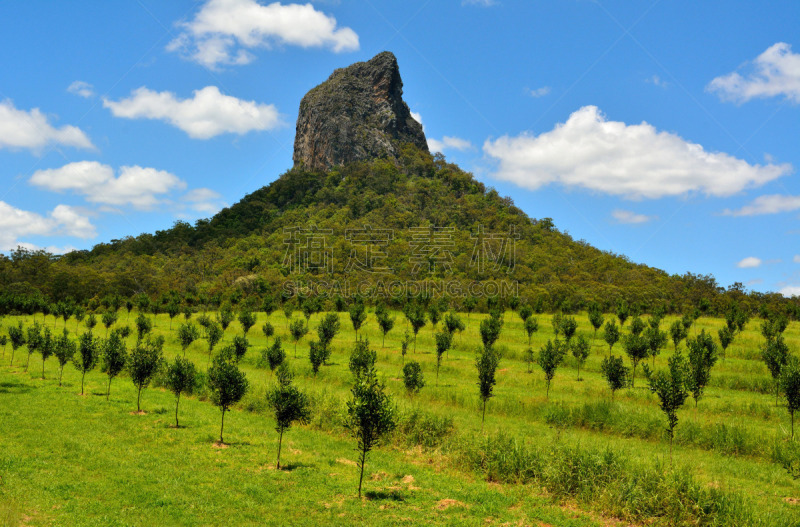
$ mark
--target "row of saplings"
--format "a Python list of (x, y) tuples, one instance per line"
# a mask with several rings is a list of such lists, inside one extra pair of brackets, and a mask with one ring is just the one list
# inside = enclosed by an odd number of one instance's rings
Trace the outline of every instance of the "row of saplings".
[[(710, 380), (711, 370), (737, 335), (743, 330), (749, 318), (734, 307), (726, 315), (726, 326), (718, 330), (719, 344), (704, 330), (694, 337), (687, 336), (691, 327), (697, 319), (697, 313), (686, 315), (672, 324), (669, 333), (675, 347), (675, 353), (669, 358), (667, 370), (654, 372), (646, 363), (644, 369), (649, 389), (659, 397), (661, 407), (667, 418), (671, 453), (675, 428), (678, 422), (677, 413), (691, 393), (696, 406)], [(609, 355), (601, 362), (601, 372), (607, 381), (613, 396), (616, 391), (627, 386), (633, 386), (637, 364), (649, 357), (654, 361), (667, 341), (667, 333), (659, 329), (662, 316), (655, 314), (646, 323), (637, 316), (629, 324), (629, 333), (623, 336), (614, 319), (605, 323), (604, 339), (609, 346)], [(800, 360), (791, 354), (782, 336), (788, 325), (788, 318), (780, 315), (769, 315), (761, 324), (761, 331), (765, 339), (761, 355), (775, 383), (776, 404), (782, 392), (785, 398), (791, 422), (791, 437), (794, 438), (794, 417), (800, 406)], [(535, 356), (529, 347), (527, 354), (528, 363), (536, 362), (544, 371), (548, 394), (551, 382), (558, 367), (570, 351), (580, 368), (588, 357), (591, 344), (582, 336), (575, 337), (577, 322), (572, 318), (555, 314), (552, 321), (556, 338), (547, 342)], [(625, 366), (622, 357), (612, 356), (613, 346), (620, 341), (631, 361), (633, 373)], [(604, 318), (599, 310), (590, 308), (588, 315), (595, 332), (603, 326)], [(627, 319), (627, 312), (617, 312), (622, 327)], [(683, 355), (680, 342), (686, 340), (687, 356)]]
[[(115, 329), (105, 338), (95, 338), (89, 330), (73, 340), (66, 329), (56, 335), (37, 323), (25, 330), (20, 326), (10, 326), (8, 338), (17, 346), (27, 344), (29, 351), (26, 372), (33, 352), (38, 351), (43, 359), (42, 378), (46, 377), (44, 364), (50, 356), (55, 356), (59, 364), (59, 387), (65, 364), (72, 362), (81, 374), (81, 396), (84, 392), (85, 375), (98, 365), (107, 376), (106, 399), (110, 396), (111, 380), (126, 370), (137, 390), (137, 413), (141, 413), (141, 392), (163, 368), (165, 386), (176, 396), (175, 427), (179, 427), (179, 402), (182, 394), (191, 393), (198, 383), (196, 366), (180, 354), (170, 363), (163, 358), (164, 337), (139, 339), (133, 349), (128, 353), (123, 330)], [(369, 348), (368, 341), (359, 338), (351, 354), (349, 366), (354, 379), (345, 422), (357, 442), (360, 471), (358, 493), (361, 498), (364, 469), (367, 455), (379, 441), (396, 427), (397, 411), (378, 376), (375, 367), (377, 353)], [(270, 349), (270, 366), (275, 372), (276, 383), (267, 391), (267, 403), (274, 413), (278, 435), (277, 466), (279, 470), (283, 434), (296, 422), (307, 424), (312, 416), (309, 397), (293, 384), (293, 375), (280, 344), (279, 338)], [(222, 410), (219, 445), (223, 443), (225, 413), (243, 398), (250, 386), (245, 374), (237, 365), (242, 355), (232, 343), (216, 353), (207, 372), (207, 384), (211, 402)], [(409, 393), (418, 392), (424, 383), (418, 363), (414, 374), (406, 376)], [(4, 335), (0, 342), (4, 351), (7, 340)], [(322, 350), (323, 356), (330, 356), (330, 349)]]

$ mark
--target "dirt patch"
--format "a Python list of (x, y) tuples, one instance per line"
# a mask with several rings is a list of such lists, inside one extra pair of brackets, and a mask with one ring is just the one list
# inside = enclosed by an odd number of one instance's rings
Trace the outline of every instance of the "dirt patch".
[(229, 448), (229, 445), (225, 443), (217, 441), (216, 440), (213, 444), (212, 442), (212, 448), (219, 449), (225, 449)]
[(343, 458), (338, 458), (336, 461), (339, 463), (350, 466), (357, 466), (357, 462)]
[(783, 501), (792, 505), (800, 505), (800, 498), (788, 497), (784, 498)]
[(292, 447), (288, 448), (289, 453), (293, 455), (298, 455), (302, 454), (302, 451), (297, 449), (291, 448)]
[(466, 504), (457, 500), (451, 499), (441, 499), (434, 507), (435, 509), (440, 510), (446, 510), (453, 507), (469, 508)]
[(133, 411), (129, 412), (129, 415), (137, 415), (141, 416), (143, 415), (147, 415), (147, 412), (145, 411), (139, 410), (141, 411)]
[(373, 481), (381, 481), (390, 477), (389, 474), (383, 471), (379, 471), (379, 472), (374, 473), (370, 476), (370, 480)]
[(411, 484), (415, 482), (415, 478), (413, 476), (409, 475), (403, 477), (401, 481), (402, 483), (407, 484)]

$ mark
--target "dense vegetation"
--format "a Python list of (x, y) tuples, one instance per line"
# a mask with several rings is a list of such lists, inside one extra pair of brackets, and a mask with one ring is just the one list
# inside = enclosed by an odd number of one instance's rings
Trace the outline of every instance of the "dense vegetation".
[[(453, 282), (463, 285), (494, 280), (520, 284), (515, 294), (526, 300), (537, 312), (550, 311), (577, 312), (596, 301), (604, 311), (613, 311), (622, 300), (640, 312), (650, 312), (662, 306), (669, 313), (683, 312), (701, 304), (706, 314), (723, 315), (734, 302), (753, 314), (760, 308), (784, 312), (797, 319), (797, 302), (774, 294), (747, 293), (740, 283), (723, 289), (712, 277), (689, 273), (679, 276), (634, 263), (623, 256), (601, 251), (558, 230), (550, 219), (531, 220), (507, 199), (439, 156), (431, 156), (407, 144), (398, 163), (381, 160), (355, 163), (323, 174), (292, 170), (209, 219), (191, 224), (179, 222), (169, 229), (99, 244), (89, 251), (77, 251), (58, 257), (43, 252), (20, 249), (0, 258), (0, 313), (31, 313), (25, 303), (71, 301), (84, 305), (114, 294), (125, 298), (144, 293), (165, 308), (174, 297), (187, 306), (217, 308), (225, 301), (249, 301), (259, 307), (264, 297), (299, 292), (282, 287), (287, 280), (368, 283), (383, 280)], [(326, 239), (331, 264), (327, 271), (294, 267), (286, 260), (288, 228), (313, 226), (330, 232)], [(452, 228), (449, 262), (439, 262), (435, 269), (416, 269), (409, 257), (417, 248), (412, 227)], [(361, 249), (346, 231), (367, 227), (390, 230), (393, 238), (380, 250), (386, 253), (379, 265), (392, 271), (347, 267), (350, 256)], [(476, 266), (473, 254), (481, 227), (485, 234), (507, 235), (513, 227), (519, 236), (513, 258), (497, 259), (498, 266)], [(328, 293), (328, 307), (340, 291), (309, 291), (305, 294)], [(488, 307), (483, 299), (476, 308), (486, 311)], [(394, 307), (399, 308), (401, 302), (393, 298)]]

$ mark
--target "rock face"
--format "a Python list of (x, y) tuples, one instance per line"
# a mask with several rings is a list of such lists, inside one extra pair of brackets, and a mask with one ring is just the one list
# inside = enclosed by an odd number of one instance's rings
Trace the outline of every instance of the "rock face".
[(356, 63), (346, 68), (335, 70), (328, 80), (308, 92), (301, 101), (297, 124), (293, 158), (295, 167), (301, 166), (308, 170), (325, 171), (333, 166), (355, 161), (376, 158), (396, 158), (398, 143), (410, 142), (428, 153), (427, 143), (420, 123), (412, 117), (409, 108), (402, 98), (402, 83), (396, 58), (391, 52), (382, 52), (367, 62)]

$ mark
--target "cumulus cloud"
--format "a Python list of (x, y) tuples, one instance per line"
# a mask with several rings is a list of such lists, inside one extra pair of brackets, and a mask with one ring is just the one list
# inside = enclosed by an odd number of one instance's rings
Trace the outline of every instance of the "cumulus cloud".
[(635, 213), (631, 211), (616, 209), (611, 214), (613, 219), (622, 224), (637, 224), (646, 223), (655, 219), (657, 219), (657, 216), (651, 216)]
[(200, 9), (192, 20), (177, 24), (182, 30), (180, 35), (168, 44), (167, 50), (180, 52), (187, 58), (213, 70), (221, 65), (240, 65), (250, 63), (254, 58), (250, 50), (257, 48), (268, 48), (275, 44), (293, 45), (305, 48), (314, 47), (328, 48), (338, 53), (359, 50), (359, 37), (350, 27), (339, 27), (335, 18), (316, 10), (312, 4), (282, 4), (278, 1), (265, 6), (255, 0), (208, 0)]
[(461, 138), (448, 136), (445, 136), (440, 140), (429, 138), (427, 141), (429, 149), (433, 152), (443, 152), (447, 150), (465, 151), (475, 148), (470, 141)]
[(771, 214), (794, 211), (800, 209), (800, 196), (780, 195), (767, 195), (759, 196), (749, 204), (737, 210), (725, 209), (722, 214), (734, 216), (749, 216)]
[(528, 95), (535, 98), (539, 98), (545, 96), (549, 94), (551, 90), (549, 86), (546, 86), (535, 89), (531, 89), (527, 90)]
[[(87, 217), (79, 213), (73, 208), (66, 205), (58, 205), (49, 213), (45, 216), (40, 214), (16, 208), (0, 200), (0, 250), (6, 251), (15, 249), (18, 245), (31, 249), (38, 248), (34, 245), (19, 239), (31, 236), (66, 236), (86, 239), (96, 237), (96, 230)], [(54, 250), (50, 252), (63, 252), (65, 251)]]
[(800, 296), (800, 285), (788, 285), (780, 289), (779, 292), (781, 294), (785, 297), (791, 297)]
[(19, 149), (23, 148), (38, 151), (49, 145), (60, 145), (90, 149), (94, 148), (88, 137), (79, 128), (72, 126), (55, 127), (50, 124), (48, 117), (37, 108), (27, 111), (17, 109), (11, 100), (0, 101), (0, 148)]
[(743, 259), (736, 264), (738, 268), (756, 268), (761, 266), (763, 262), (760, 258), (755, 257), (747, 257)]
[(753, 61), (745, 66), (748, 71), (743, 75), (737, 72), (733, 72), (713, 79), (706, 89), (712, 92), (717, 92), (722, 99), (738, 102), (746, 102), (754, 98), (761, 98), (783, 96), (795, 103), (800, 103), (800, 54), (791, 52), (791, 46), (786, 43), (780, 42), (771, 46)]
[(791, 164), (752, 165), (725, 153), (707, 152), (701, 145), (689, 142), (675, 134), (657, 130), (646, 122), (632, 125), (607, 120), (596, 106), (586, 106), (574, 112), (564, 124), (558, 124), (553, 130), (537, 136), (525, 133), (515, 137), (506, 136), (486, 141), (483, 148), (485, 153), (499, 162), (495, 177), (534, 190), (551, 183), (559, 183), (632, 199), (659, 198), (697, 192), (712, 196), (729, 196), (748, 188), (757, 187), (791, 172)]
[(196, 212), (210, 215), (214, 214), (226, 206), (221, 200), (222, 196), (217, 192), (211, 189), (205, 188), (198, 188), (187, 192), (181, 199), (188, 204), (189, 208)]
[(41, 170), (34, 173), (30, 180), (32, 184), (55, 192), (71, 191), (84, 196), (88, 202), (114, 206), (131, 206), (143, 210), (150, 209), (163, 202), (159, 197), (175, 190), (181, 190), (186, 188), (185, 182), (169, 172), (137, 166), (124, 166), (119, 169), (119, 175), (115, 177), (113, 168), (94, 161), (83, 161), (68, 164), (56, 169)]
[(134, 90), (129, 98), (113, 101), (104, 98), (103, 105), (111, 110), (113, 116), (132, 119), (153, 119), (165, 121), (182, 130), (194, 139), (208, 139), (223, 133), (234, 133), (242, 135), (251, 131), (269, 130), (281, 125), (280, 115), (274, 105), (259, 104), (254, 101), (246, 101), (222, 94), (216, 86), (209, 86), (199, 90), (195, 90), (191, 99), (180, 99), (170, 92), (156, 92), (143, 87)]
[(85, 98), (92, 98), (95, 94), (94, 89), (92, 85), (86, 82), (82, 81), (73, 81), (67, 89), (68, 92), (79, 96)]

